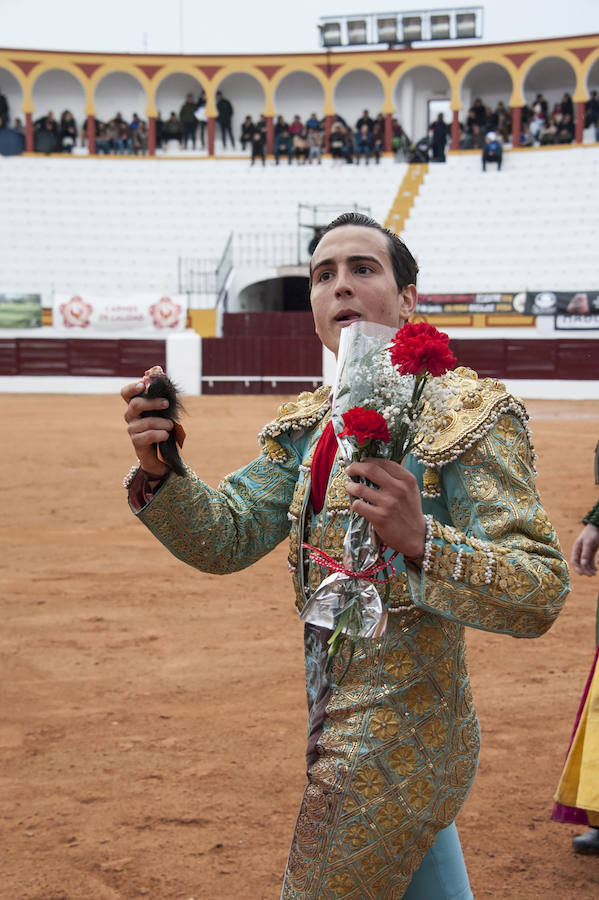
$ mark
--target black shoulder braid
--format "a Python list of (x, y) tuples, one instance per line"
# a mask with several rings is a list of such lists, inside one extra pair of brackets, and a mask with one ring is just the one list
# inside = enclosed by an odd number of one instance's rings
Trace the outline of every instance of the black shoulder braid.
[(599, 527), (599, 501), (591, 510), (582, 520), (584, 524), (592, 524)]

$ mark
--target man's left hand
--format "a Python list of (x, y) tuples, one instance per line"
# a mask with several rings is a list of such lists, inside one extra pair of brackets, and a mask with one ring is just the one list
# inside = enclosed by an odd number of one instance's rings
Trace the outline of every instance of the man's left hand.
[(352, 510), (367, 519), (374, 527), (381, 542), (412, 560), (421, 560), (423, 556), (426, 531), (426, 521), (423, 514), (420, 492), (416, 478), (396, 462), (377, 458), (368, 458), (360, 462), (354, 462), (345, 469), (349, 476), (368, 479), (375, 487), (348, 480), (347, 491), (354, 498), (351, 505)]

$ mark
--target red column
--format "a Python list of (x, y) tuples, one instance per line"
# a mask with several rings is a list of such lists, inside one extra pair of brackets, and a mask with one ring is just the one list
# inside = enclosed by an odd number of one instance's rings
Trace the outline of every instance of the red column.
[(155, 117), (148, 117), (148, 155), (155, 156), (156, 146), (156, 121)]
[(383, 148), (384, 152), (392, 152), (392, 140), (393, 136), (392, 131), (392, 114), (388, 112), (385, 116), (384, 139)]
[(521, 125), (521, 114), (522, 108), (517, 106), (511, 108), (512, 122), (512, 147), (520, 147)]
[(325, 147), (324, 145), (325, 152), (329, 152), (329, 140), (332, 124), (332, 116), (328, 114), (325, 118)]
[(575, 139), (575, 143), (582, 143), (585, 119), (585, 102), (577, 102), (576, 107)]
[(215, 117), (208, 117), (207, 125), (208, 141), (208, 156), (214, 156), (215, 142)]
[(266, 116), (266, 153), (271, 156), (274, 152), (274, 122), (272, 116)]
[(25, 129), (25, 148), (26, 152), (33, 152), (34, 148), (34, 139), (33, 124), (32, 113), (25, 113), (26, 120)]
[(451, 127), (451, 150), (454, 151), (459, 149), (460, 136), (459, 117), (459, 110), (453, 110), (453, 115)]
[(88, 147), (89, 154), (92, 155), (96, 153), (96, 148), (95, 119), (93, 115), (88, 115), (86, 122), (86, 128)]

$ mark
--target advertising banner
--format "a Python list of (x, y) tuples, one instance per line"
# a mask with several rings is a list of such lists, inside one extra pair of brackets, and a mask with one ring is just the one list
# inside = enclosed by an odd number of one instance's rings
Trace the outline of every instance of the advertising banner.
[(467, 293), (463, 294), (419, 294), (416, 312), (425, 314), (492, 313), (508, 313), (523, 312), (522, 305), (515, 302), (516, 298), (523, 296), (510, 293), (484, 293), (472, 294)]
[(40, 328), (42, 324), (42, 300), (40, 294), (0, 293), (0, 328), (20, 329), (25, 328)]
[(539, 292), (526, 292), (525, 310), (527, 314), (539, 316), (550, 315), (555, 317), (555, 325), (557, 329), (586, 328), (596, 329), (599, 316), (599, 289), (590, 291), (568, 292), (543, 291)]
[(160, 296), (148, 294), (138, 294), (124, 297), (86, 295), (55, 295), (53, 306), (53, 328), (74, 337), (83, 333), (90, 334), (125, 332), (161, 334), (176, 332), (184, 330), (187, 316), (187, 295)]

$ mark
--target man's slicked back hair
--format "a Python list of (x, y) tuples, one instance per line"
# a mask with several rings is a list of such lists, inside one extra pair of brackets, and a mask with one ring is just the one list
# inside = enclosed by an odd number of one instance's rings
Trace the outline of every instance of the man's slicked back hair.
[(388, 229), (381, 226), (375, 219), (358, 212), (346, 212), (337, 217), (324, 228), (320, 240), (325, 235), (336, 228), (348, 225), (372, 228), (381, 232), (387, 239), (389, 254), (392, 262), (394, 277), (399, 290), (403, 289), (410, 284), (416, 284), (418, 265), (405, 243), (394, 233)]

